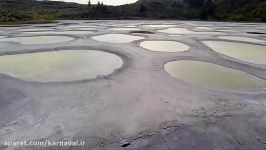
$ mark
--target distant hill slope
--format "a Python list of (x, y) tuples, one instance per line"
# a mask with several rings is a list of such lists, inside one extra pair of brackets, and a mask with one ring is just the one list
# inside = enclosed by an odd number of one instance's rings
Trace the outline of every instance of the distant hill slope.
[(259, 21), (266, 22), (266, 1), (264, 0), (216, 0), (215, 3), (214, 8), (215, 8), (214, 12), (215, 16), (214, 14), (215, 19), (224, 19), (222, 18), (233, 20), (240, 21), (238, 20), (247, 21)]
[(266, 21), (266, 0), (140, 0), (134, 4), (130, 4), (133, 6), (139, 8), (140, 12), (140, 16), (151, 18), (183, 19), (211, 20), (224, 20), (247, 21)]
[(46, 1), (26, 0), (0, 0), (0, 22), (17, 21), (19, 20), (24, 21), (37, 20), (44, 19), (49, 20), (61, 18), (70, 18), (75, 16), (86, 11), (87, 11), (87, 6), (74, 3), (70, 3), (51, 1)]
[(99, 3), (98, 5), (83, 5), (74, 3), (70, 3), (50, 1), (20, 0), (0, 0), (0, 22), (4, 22), (22, 20), (28, 21), (31, 20), (38, 20), (45, 19), (43, 20), (56, 19), (182, 19), (205, 20), (222, 20), (245, 21), (255, 21), (266, 22), (266, 0), (140, 0), (135, 3), (119, 6), (107, 6)]

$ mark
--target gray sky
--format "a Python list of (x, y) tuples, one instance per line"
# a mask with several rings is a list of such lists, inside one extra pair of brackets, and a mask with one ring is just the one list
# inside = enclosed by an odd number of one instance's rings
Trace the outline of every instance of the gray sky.
[[(95, 4), (99, 1), (102, 2), (107, 5), (119, 5), (131, 3), (138, 1), (136, 0), (91, 0), (91, 3)], [(87, 4), (88, 2), (88, 0), (60, 0), (63, 1), (70, 2), (74, 2), (83, 4)], [(58, 0), (53, 0), (56, 1), (60, 1)]]

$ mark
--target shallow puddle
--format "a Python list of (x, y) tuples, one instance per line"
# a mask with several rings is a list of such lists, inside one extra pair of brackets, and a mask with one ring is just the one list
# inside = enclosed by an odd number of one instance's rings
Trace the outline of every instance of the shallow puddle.
[(99, 75), (107, 75), (111, 73), (116, 69), (120, 68), (123, 62), (121, 58), (114, 54), (109, 53), (95, 50), (62, 50), (60, 51), (56, 51), (44, 52), (21, 54), (0, 56), (0, 73), (24, 80), (30, 81), (45, 82), (55, 82), (74, 81), (88, 79), (97, 77)]
[(225, 34), (221, 32), (197, 32), (189, 30), (185, 28), (167, 28), (169, 29), (159, 30), (157, 31), (170, 34), (201, 34), (212, 35), (221, 34)]
[(202, 42), (213, 50), (217, 52), (231, 57), (243, 61), (256, 64), (260, 64), (265, 65), (266, 63), (266, 46), (251, 44), (240, 43), (234, 42), (216, 41), (204, 41)]
[(156, 34), (154, 32), (142, 30), (138, 30), (134, 31), (130, 31), (130, 33), (134, 33), (145, 34)]
[(140, 43), (140, 47), (144, 48), (148, 50), (154, 51), (169, 52), (176, 52), (185, 51), (189, 49), (190, 48), (186, 45), (182, 43), (173, 41), (145, 41)]
[(164, 65), (165, 72), (166, 71), (172, 76), (185, 81), (191, 84), (195, 84), (199, 86), (203, 86), (209, 88), (221, 89), (226, 90), (248, 90), (261, 89), (266, 87), (266, 85), (260, 79), (243, 72), (229, 68), (223, 66), (205, 62), (188, 60), (179, 60), (181, 61), (176, 61), (170, 62)]
[(256, 42), (261, 43), (265, 42), (265, 41), (249, 37), (237, 36), (220, 36), (217, 38), (228, 40), (238, 41), (249, 42)]
[(265, 32), (259, 32), (253, 31), (255, 32), (246, 32), (249, 34), (258, 34), (258, 35), (262, 34), (266, 34)]
[(34, 36), (32, 37), (20, 37), (10, 38), (6, 38), (0, 39), (0, 42), (15, 42), (19, 43), (23, 45), (27, 45), (40, 44), (48, 44), (64, 42), (70, 41), (75, 39), (74, 38), (66, 36)]
[(135, 36), (123, 34), (104, 34), (106, 35), (95, 36), (91, 38), (97, 41), (111, 43), (128, 43), (132, 42), (136, 40), (144, 39), (144, 37), (139, 36)]

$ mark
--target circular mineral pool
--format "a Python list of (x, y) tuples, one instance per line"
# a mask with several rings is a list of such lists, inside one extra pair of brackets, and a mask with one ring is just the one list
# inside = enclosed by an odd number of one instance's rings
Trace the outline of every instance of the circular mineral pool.
[(0, 42), (15, 42), (19, 43), (23, 45), (27, 45), (42, 44), (48, 44), (64, 42), (70, 41), (75, 39), (74, 38), (66, 36), (33, 36), (31, 37), (20, 37), (8, 38), (4, 38), (0, 39)]
[(256, 64), (265, 65), (266, 65), (266, 46), (252, 44), (240, 43), (234, 42), (216, 41), (204, 41), (202, 42), (213, 50), (224, 55), (237, 59), (243, 61)]
[(160, 32), (170, 34), (195, 34), (210, 35), (214, 35), (225, 34), (221, 32), (197, 32), (189, 30), (185, 28), (169, 28), (167, 29), (161, 30), (157, 30)]
[(43, 82), (56, 82), (75, 81), (87, 79), (95, 78), (100, 75), (106, 75), (111, 74), (114, 70), (119, 68), (122, 66), (123, 62), (121, 58), (114, 54), (101, 51), (93, 50), (62, 50), (58, 51), (51, 51), (34, 53), (30, 53), (0, 56), (0, 73), (17, 78), (28, 81)]
[(140, 36), (135, 36), (123, 34), (104, 34), (106, 35), (95, 36), (91, 38), (97, 41), (111, 43), (128, 43), (132, 42), (136, 40), (140, 40), (145, 38)]
[(264, 40), (260, 40), (255, 38), (248, 37), (238, 36), (219, 36), (218, 38), (227, 40), (240, 41), (247, 42), (251, 42), (264, 43), (265, 41)]
[(179, 61), (174, 61), (166, 63), (164, 66), (165, 71), (168, 73), (172, 76), (181, 80), (183, 80), (191, 84), (196, 84), (196, 85), (205, 87), (210, 88), (226, 90), (247, 90), (262, 89), (266, 87), (266, 85), (262, 80), (258, 78), (243, 72), (222, 66), (211, 63), (204, 62), (200, 61), (185, 60), (181, 60)]
[(189, 49), (189, 46), (186, 45), (182, 43), (173, 41), (145, 41), (140, 43), (140, 47), (153, 51), (170, 52), (176, 52), (185, 51)]

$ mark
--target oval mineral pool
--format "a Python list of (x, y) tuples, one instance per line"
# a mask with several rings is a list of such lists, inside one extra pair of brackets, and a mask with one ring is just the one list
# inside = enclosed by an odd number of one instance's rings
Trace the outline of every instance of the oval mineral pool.
[(189, 30), (185, 28), (169, 28), (167, 29), (161, 30), (157, 30), (160, 32), (170, 34), (195, 34), (210, 35), (214, 35), (225, 34), (221, 32), (197, 32)]
[(170, 62), (164, 65), (164, 67), (165, 71), (169, 73), (170, 75), (174, 77), (185, 81), (191, 84), (194, 84), (199, 86), (203, 86), (209, 88), (219, 89), (226, 90), (248, 90), (261, 89), (266, 87), (266, 84), (261, 81), (260, 79), (243, 72), (222, 66), (211, 63), (203, 62), (199, 61), (185, 60), (179, 60), (181, 61), (176, 61)]
[(136, 40), (144, 39), (144, 37), (139, 36), (135, 36), (123, 34), (104, 34), (106, 35), (95, 36), (91, 38), (97, 41), (111, 43), (128, 43), (132, 42)]
[(53, 34), (68, 35), (82, 35), (94, 33), (94, 31), (84, 30), (68, 30), (66, 31), (51, 31), (35, 32), (23, 32), (23, 33), (35, 35), (44, 35)]
[(145, 41), (140, 43), (140, 47), (153, 51), (170, 52), (176, 52), (185, 51), (189, 49), (190, 48), (186, 45), (182, 43), (173, 41)]
[(99, 75), (106, 75), (111, 74), (114, 70), (119, 68), (122, 66), (123, 62), (121, 58), (114, 54), (95, 50), (61, 50), (59, 51), (55, 51), (32, 53), (0, 56), (0, 73), (8, 75), (17, 78), (28, 81), (43, 82), (56, 82), (75, 81), (93, 78), (95, 78)]
[(224, 55), (237, 59), (243, 61), (256, 64), (265, 65), (266, 65), (266, 46), (252, 44), (240, 43), (234, 42), (216, 41), (204, 41), (202, 42), (213, 50)]
[(70, 41), (75, 39), (74, 38), (66, 36), (33, 36), (31, 37), (22, 37), (6, 38), (0, 39), (0, 42), (15, 42), (19, 43), (23, 45), (27, 45), (42, 44), (48, 44), (64, 42)]
[(238, 36), (219, 36), (218, 38), (227, 40), (240, 41), (247, 42), (251, 42), (264, 43), (265, 41), (264, 40), (260, 40), (255, 38), (248, 37)]

